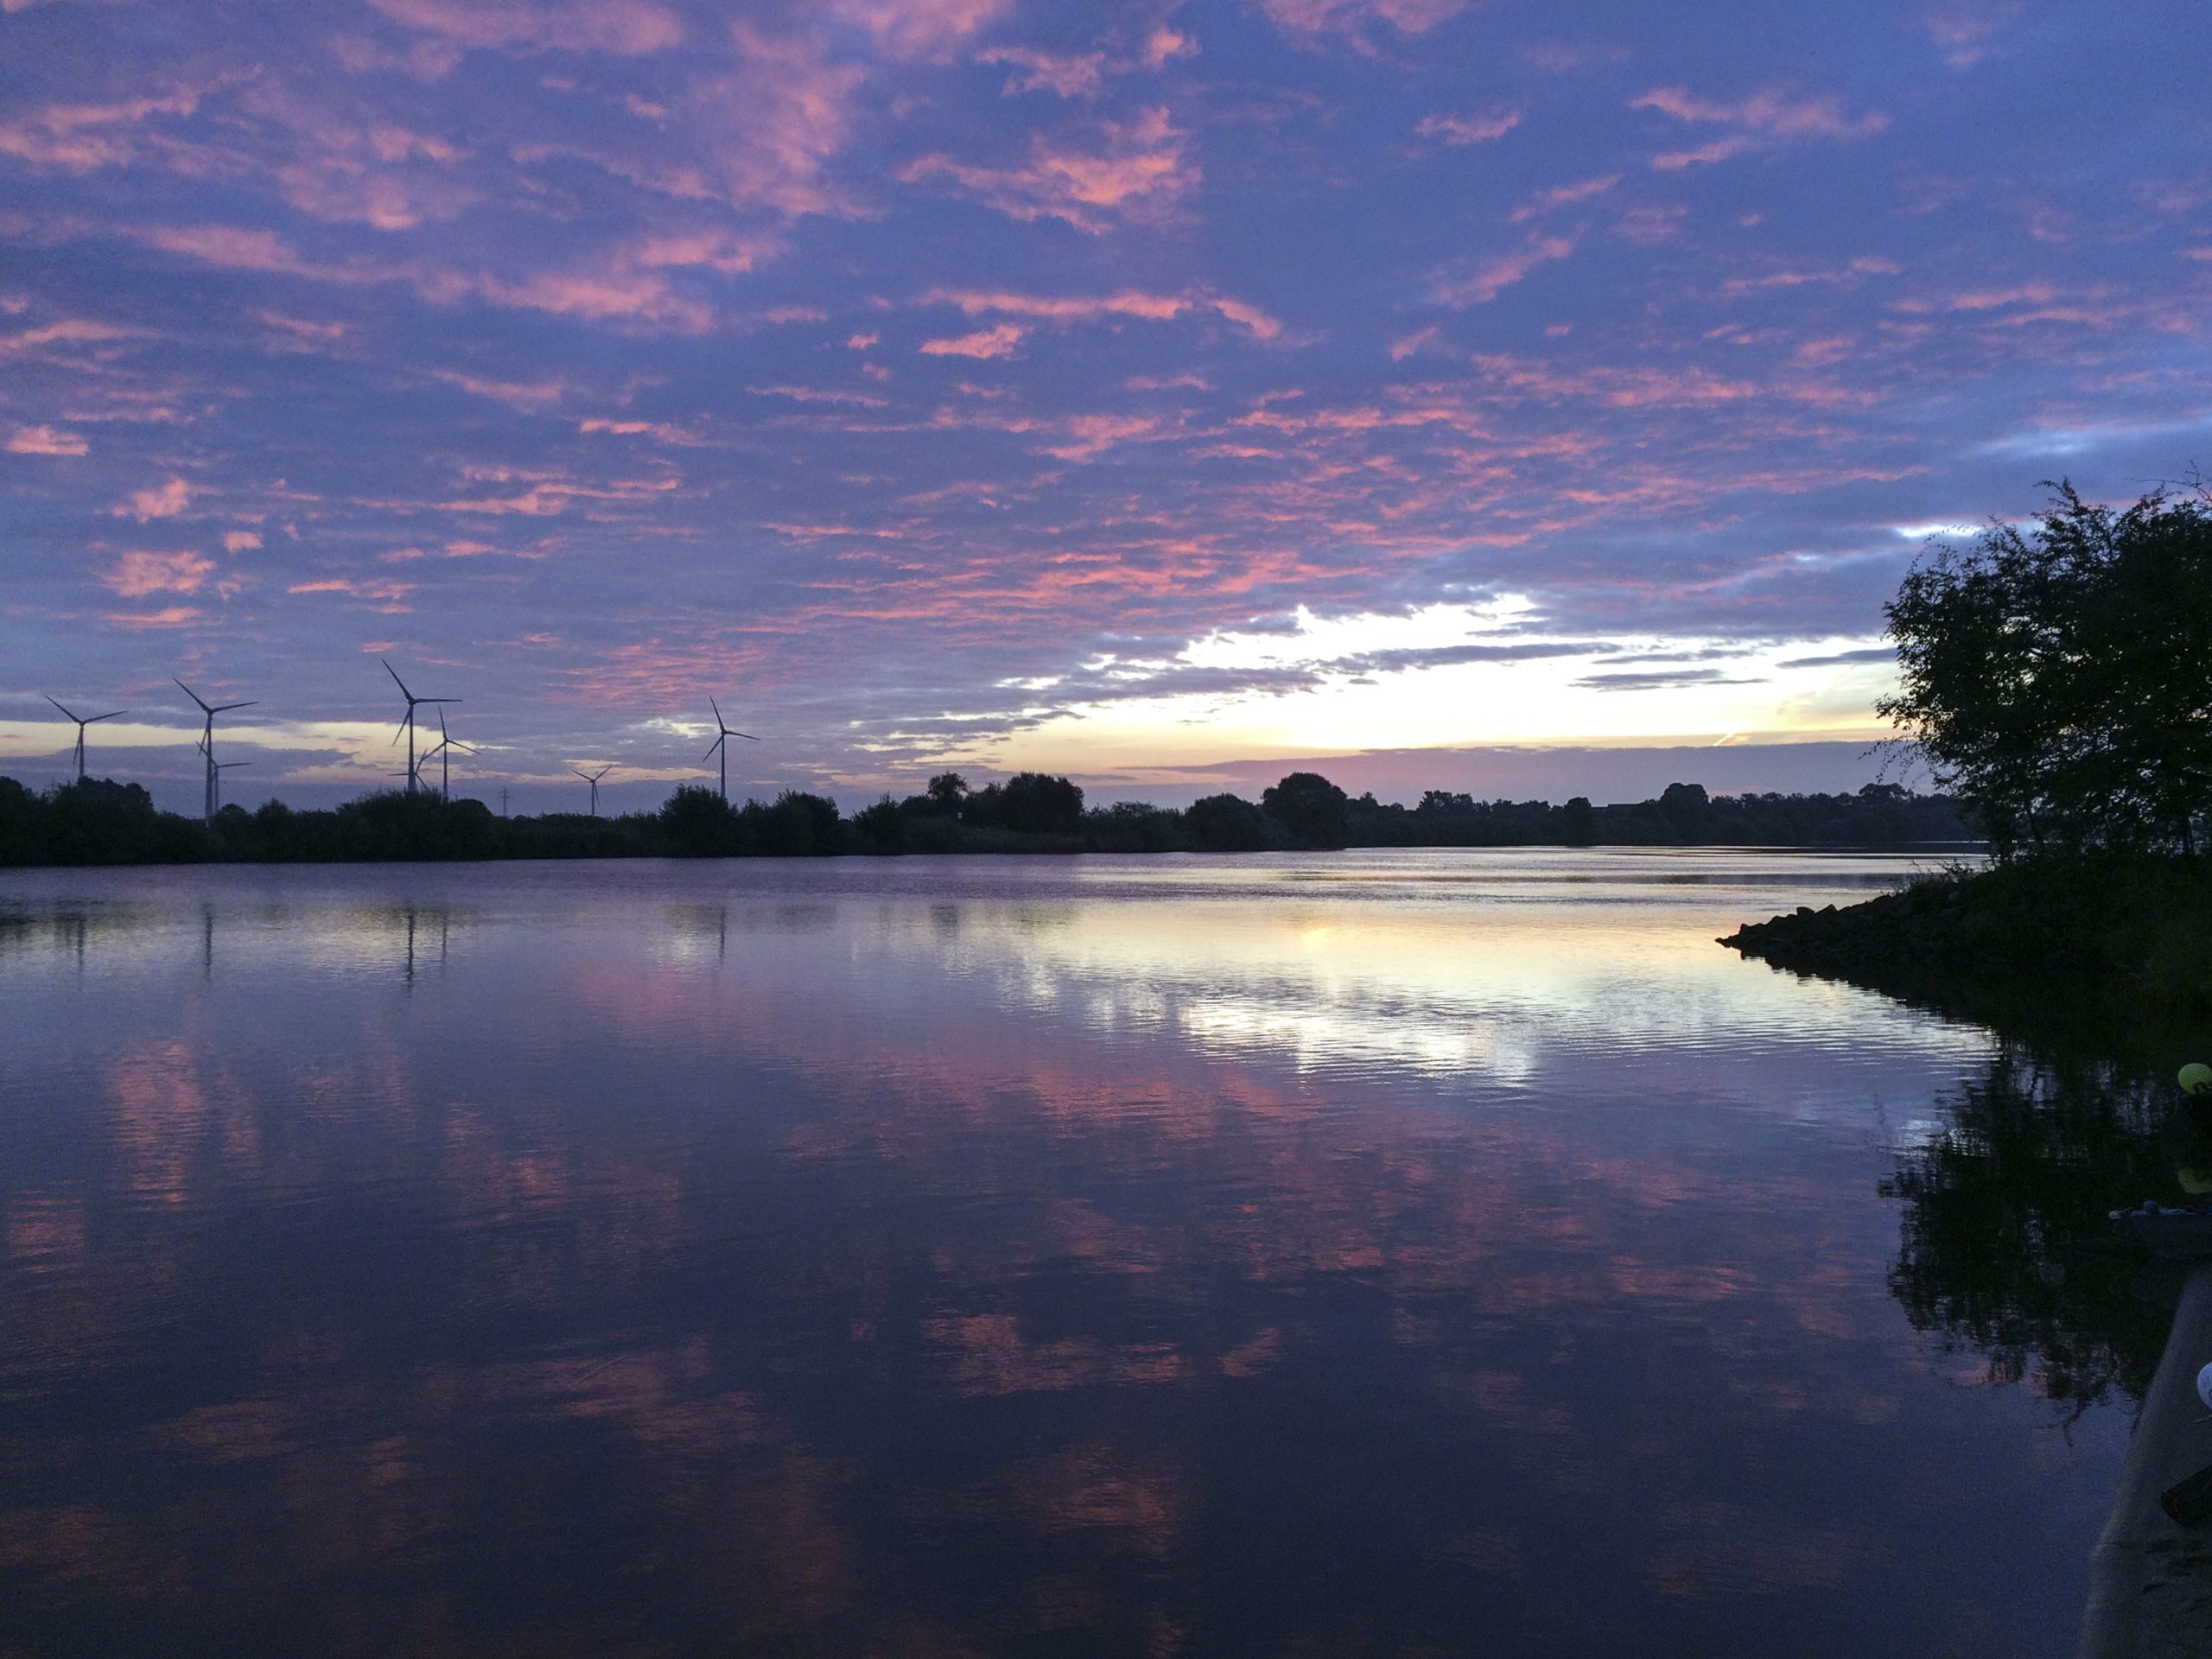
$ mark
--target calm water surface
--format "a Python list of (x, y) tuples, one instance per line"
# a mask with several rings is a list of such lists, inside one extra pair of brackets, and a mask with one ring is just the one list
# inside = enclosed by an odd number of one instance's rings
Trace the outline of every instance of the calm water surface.
[(1741, 918), (1865, 896), (1903, 861), (1731, 853), (1432, 852), (1313, 856), (12, 872), (0, 878), (0, 1653), (2065, 1655), (2128, 1427), (2124, 1402), (2074, 1420), (1911, 1330), (1886, 1287), (1901, 1218), (1879, 1184), (1991, 1053), (1980, 1032), (1738, 959), (1712, 942)]

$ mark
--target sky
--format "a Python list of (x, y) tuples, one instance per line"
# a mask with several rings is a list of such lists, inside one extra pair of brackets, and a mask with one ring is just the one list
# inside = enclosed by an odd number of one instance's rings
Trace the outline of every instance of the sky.
[(677, 0), (392, 0), (273, 4), (0, 0), (0, 768), (37, 785), (65, 776), (75, 731), (43, 699), (126, 717), (92, 728), (92, 766), (195, 809), (199, 718), (172, 677), (212, 702), (254, 701), (218, 725), (229, 799), (326, 803), (396, 782), (394, 667), (419, 695), (449, 696), (457, 791), (570, 810), (603, 766), (607, 808), (645, 807), (711, 769), (712, 696), (734, 727), (732, 795), (818, 788), (852, 806), (937, 772), (1067, 772), (1094, 797), (1178, 802), (1311, 762), (1351, 787), (1637, 798), (1661, 772), (1717, 787), (1853, 787), (1875, 775), (1891, 669), (1880, 607), (1928, 539), (2034, 512), (2062, 475), (2094, 499), (2126, 500), (2212, 458), (2206, 302), (2212, 287), (2212, 106), (2200, 84), (2212, 15), (2190, 0), (1674, 6), (1351, 0), (1107, 5), (921, 0), (708, 5)]

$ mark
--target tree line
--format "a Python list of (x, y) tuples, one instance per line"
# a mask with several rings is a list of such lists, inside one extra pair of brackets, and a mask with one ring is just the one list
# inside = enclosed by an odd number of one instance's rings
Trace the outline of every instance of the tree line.
[(1360, 847), (1462, 847), (1722, 844), (1882, 846), (1963, 841), (1971, 836), (1953, 800), (1877, 783), (1850, 794), (1710, 796), (1701, 785), (1675, 784), (1652, 801), (1599, 807), (1580, 797), (1567, 802), (1478, 800), (1467, 794), (1430, 791), (1413, 807), (1348, 793), (1316, 772), (1292, 772), (1254, 801), (1221, 792), (1178, 810), (1129, 802), (1086, 808), (1083, 789), (1066, 778), (1026, 772), (977, 788), (950, 772), (903, 800), (888, 795), (849, 817), (830, 798), (798, 791), (734, 805), (703, 785), (681, 785), (658, 810), (602, 818), (575, 814), (499, 817), (473, 798), (447, 802), (429, 794), (381, 791), (331, 810), (296, 810), (272, 798), (257, 810), (225, 806), (211, 824), (157, 809), (143, 786), (98, 779), (36, 791), (0, 776), (0, 865), (429, 861), (544, 858), (798, 856), (917, 854), (1236, 852)]

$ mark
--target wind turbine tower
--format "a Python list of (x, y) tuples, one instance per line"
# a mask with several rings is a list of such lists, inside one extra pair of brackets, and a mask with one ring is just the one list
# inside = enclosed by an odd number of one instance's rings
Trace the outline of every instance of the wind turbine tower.
[(441, 759), (441, 777), (440, 797), (442, 801), (449, 801), (449, 766), (450, 751), (457, 748), (467, 753), (474, 754), (476, 750), (451, 738), (447, 728), (442, 708), (439, 713), (441, 739), (439, 744), (426, 751), (421, 759), (425, 762), (434, 757)]
[(401, 733), (404, 733), (408, 740), (407, 792), (412, 795), (420, 786), (419, 763), (416, 752), (416, 709), (420, 704), (439, 704), (461, 701), (457, 698), (433, 697), (416, 697), (405, 685), (386, 660), (380, 658), (406, 700), (406, 714), (391, 741), (396, 744)]
[(211, 824), (219, 807), (219, 768), (213, 752), (213, 721), (215, 715), (240, 708), (256, 705), (256, 699), (224, 705), (209, 705), (180, 679), (176, 682), (203, 711), (205, 721), (202, 737), (197, 745), (205, 764), (204, 801), (204, 821)]
[(601, 767), (597, 773), (588, 773), (572, 766), (571, 771), (590, 785), (590, 815), (596, 819), (600, 779), (614, 768), (613, 763)]
[(211, 823), (214, 812), (219, 812), (220, 809), (220, 773), (225, 771), (251, 765), (250, 761), (213, 763), (214, 785), (213, 805), (213, 811), (210, 815)]
[(90, 724), (119, 716), (130, 711), (116, 711), (90, 717), (79, 718), (48, 695), (46, 699), (77, 726), (78, 733), (73, 752), (78, 783), (81, 785), (86, 781), (86, 729)]
[(719, 751), (721, 757), (720, 786), (721, 798), (728, 803), (727, 775), (727, 741), (733, 736), (756, 741), (760, 741), (757, 737), (729, 728), (719, 711), (718, 702), (710, 697), (710, 704), (714, 709), (718, 732), (717, 741), (703, 758), (715, 758)]

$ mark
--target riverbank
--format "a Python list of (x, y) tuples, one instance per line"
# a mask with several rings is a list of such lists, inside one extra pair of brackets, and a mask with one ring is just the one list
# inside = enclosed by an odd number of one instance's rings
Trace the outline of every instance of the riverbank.
[(2070, 1025), (2163, 1028), (2212, 1016), (2212, 861), (2175, 856), (2102, 856), (2018, 861), (1976, 872), (1948, 869), (1857, 906), (1809, 907), (1744, 926), (1720, 944), (1799, 974), (1841, 979), (1998, 1027), (2049, 1028), (2054, 1020)]
[(329, 810), (296, 810), (272, 798), (253, 811), (226, 805), (209, 823), (158, 810), (143, 787), (99, 779), (36, 791), (0, 776), (0, 866), (461, 861), (644, 857), (771, 857), (921, 854), (1224, 853), (1372, 848), (1561, 846), (1821, 846), (1891, 849), (1972, 844), (1954, 802), (1877, 784), (1849, 795), (1709, 797), (1700, 785), (1675, 784), (1656, 800), (1593, 808), (1588, 801), (1511, 803), (1428, 791), (1416, 807), (1352, 798), (1315, 774), (1292, 774), (1256, 804), (1227, 793), (1201, 798), (1179, 810), (1131, 802), (1085, 809), (1083, 791), (1068, 779), (1027, 773), (975, 791), (949, 773), (923, 795), (880, 800), (847, 817), (830, 798), (788, 790), (772, 802), (734, 804), (697, 785), (679, 786), (658, 810), (605, 817), (579, 814), (498, 817), (475, 799), (444, 800), (433, 792), (378, 792)]

